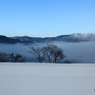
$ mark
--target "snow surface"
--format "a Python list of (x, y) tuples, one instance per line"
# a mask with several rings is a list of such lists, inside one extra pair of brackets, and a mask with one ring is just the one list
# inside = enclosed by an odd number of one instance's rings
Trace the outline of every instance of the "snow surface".
[(0, 63), (0, 95), (94, 95), (95, 83), (95, 65), (93, 64), (48, 64), (42, 63), (44, 64), (34, 63)]

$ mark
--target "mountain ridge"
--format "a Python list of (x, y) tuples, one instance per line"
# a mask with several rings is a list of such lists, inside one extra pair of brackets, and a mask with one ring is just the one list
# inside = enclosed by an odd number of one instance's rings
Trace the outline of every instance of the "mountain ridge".
[(95, 34), (93, 33), (86, 33), (88, 34), (84, 33), (73, 33), (75, 34), (71, 34), (74, 36), (80, 38), (84, 40), (93, 41), (95, 41)]
[(0, 35), (0, 43), (7, 43), (9, 44), (22, 43), (26, 44), (31, 43), (40, 43), (51, 42), (56, 41), (71, 42), (78, 42), (91, 41), (95, 41), (95, 34), (90, 33), (90, 34), (76, 33), (72, 34), (66, 35), (61, 35), (54, 37), (44, 37), (46, 38), (39, 37), (35, 37), (25, 36), (21, 36), (7, 37), (3, 35)]
[(59, 35), (61, 36), (51, 37), (47, 37), (43, 38), (39, 37), (30, 37), (26, 36), (18, 37), (10, 37), (13, 39), (17, 39), (21, 41), (31, 41), (29, 42), (33, 41), (32, 42), (42, 43), (48, 41), (46, 42), (59, 41), (72, 42), (77, 42), (86, 41), (80, 38), (76, 37), (75, 37), (72, 35)]

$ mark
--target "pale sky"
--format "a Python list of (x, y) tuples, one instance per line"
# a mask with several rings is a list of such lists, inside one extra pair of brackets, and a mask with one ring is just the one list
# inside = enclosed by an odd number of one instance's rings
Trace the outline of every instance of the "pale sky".
[(26, 35), (31, 36), (40, 37), (57, 36), (66, 34), (79, 33), (95, 33), (95, 0), (0, 0), (0, 35), (3, 35), (11, 37), (12, 36), (22, 36)]

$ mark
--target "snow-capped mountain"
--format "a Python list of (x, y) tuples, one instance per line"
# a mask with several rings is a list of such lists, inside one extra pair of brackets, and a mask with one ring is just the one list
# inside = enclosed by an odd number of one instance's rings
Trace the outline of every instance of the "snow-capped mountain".
[(86, 34), (82, 33), (73, 33), (75, 34), (71, 34), (74, 36), (80, 38), (84, 40), (91, 41), (95, 41), (95, 34), (91, 33)]

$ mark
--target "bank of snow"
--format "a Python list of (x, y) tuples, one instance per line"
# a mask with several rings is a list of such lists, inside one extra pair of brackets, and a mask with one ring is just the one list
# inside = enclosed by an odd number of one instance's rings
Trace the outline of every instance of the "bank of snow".
[(0, 63), (0, 95), (94, 95), (93, 90), (95, 87), (95, 65), (93, 64), (57, 64), (40, 64), (34, 63), (36, 64), (30, 63), (10, 63)]

